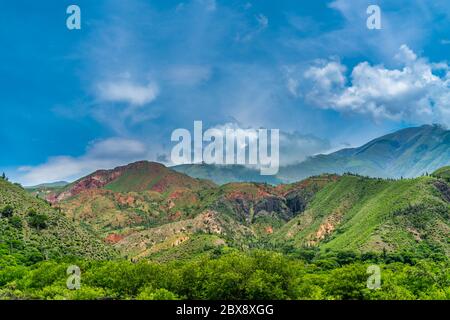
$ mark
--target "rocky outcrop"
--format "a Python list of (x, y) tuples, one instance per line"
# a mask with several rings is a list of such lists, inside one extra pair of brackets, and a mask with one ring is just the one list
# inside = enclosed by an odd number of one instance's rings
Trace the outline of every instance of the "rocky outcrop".
[(223, 211), (231, 213), (239, 222), (252, 223), (256, 218), (264, 216), (270, 216), (277, 217), (283, 220), (287, 221), (305, 210), (308, 203), (311, 199), (313, 195), (307, 197), (298, 192), (292, 192), (286, 197), (280, 196), (276, 194), (268, 194), (263, 197), (255, 199), (240, 197), (231, 198), (227, 197), (220, 198), (214, 205), (213, 208), (218, 211)]
[(285, 220), (292, 216), (292, 212), (291, 212), (286, 204), (286, 199), (281, 197), (273, 196), (269, 196), (256, 203), (254, 206), (254, 217), (269, 215), (274, 215), (279, 217)]

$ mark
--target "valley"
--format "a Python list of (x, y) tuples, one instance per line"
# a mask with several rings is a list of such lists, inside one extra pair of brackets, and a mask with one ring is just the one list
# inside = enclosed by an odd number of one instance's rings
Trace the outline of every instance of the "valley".
[(220, 186), (208, 181), (189, 177), (156, 163), (142, 161), (111, 170), (99, 171), (46, 195), (46, 199), (71, 222), (86, 226), (107, 244), (119, 252), (121, 256), (137, 261), (141, 259), (160, 259), (165, 261), (177, 256), (192, 256), (224, 246), (246, 249), (257, 248), (274, 248), (280, 251), (288, 245), (298, 249), (315, 247), (321, 250), (367, 252), (383, 252), (414, 251), (419, 247), (426, 251), (431, 248), (448, 257), (450, 253), (448, 242), (449, 226), (449, 201), (450, 187), (442, 178), (445, 174), (408, 179), (389, 180), (378, 178), (370, 178), (352, 174), (337, 175), (325, 174), (290, 184), (271, 185), (263, 183), (229, 183)]

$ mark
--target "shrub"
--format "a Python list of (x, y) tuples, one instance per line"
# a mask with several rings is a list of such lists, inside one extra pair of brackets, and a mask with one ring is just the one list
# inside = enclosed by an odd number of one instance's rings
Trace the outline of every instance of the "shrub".
[(14, 227), (17, 229), (18, 229), (22, 228), (23, 224), (22, 222), (22, 218), (18, 216), (13, 216), (9, 219), (9, 223)]
[(139, 300), (177, 300), (179, 299), (175, 294), (168, 290), (163, 288), (155, 290), (150, 287), (145, 287), (140, 293), (137, 297), (136, 299)]
[(4, 217), (8, 218), (12, 216), (14, 212), (14, 208), (11, 206), (10, 205), (6, 205), (5, 207), (0, 210), (0, 217)]

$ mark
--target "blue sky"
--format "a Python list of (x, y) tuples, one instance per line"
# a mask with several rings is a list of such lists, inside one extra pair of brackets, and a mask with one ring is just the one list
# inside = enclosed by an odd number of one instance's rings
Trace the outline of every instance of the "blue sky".
[[(436, 122), (450, 124), (450, 79), (448, 62), (450, 50), (450, 4), (447, 0), (421, 1), (370, 1), (346, 0), (324, 1), (237, 1), (203, 0), (178, 1), (166, 0), (28, 1), (18, 0), (2, 4), (0, 12), (0, 79), (1, 115), (0, 138), (3, 152), (0, 158), (0, 171), (4, 171), (14, 180), (27, 185), (56, 180), (71, 180), (100, 168), (107, 168), (141, 159), (166, 161), (171, 148), (170, 135), (175, 128), (192, 128), (194, 120), (202, 120), (205, 127), (277, 128), (281, 130), (281, 163), (293, 163), (313, 154), (361, 144), (377, 136), (408, 126)], [(67, 30), (66, 25), (66, 7), (75, 3), (81, 8), (82, 30)], [(369, 30), (366, 26), (368, 4), (377, 4), (381, 8), (382, 30)]]

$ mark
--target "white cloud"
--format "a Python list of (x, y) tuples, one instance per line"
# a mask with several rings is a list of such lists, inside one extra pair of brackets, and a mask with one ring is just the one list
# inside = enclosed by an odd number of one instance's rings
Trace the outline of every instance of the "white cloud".
[[(302, 134), (296, 131), (292, 132), (288, 132), (280, 130), (279, 132), (280, 142), (279, 146), (280, 148), (280, 165), (286, 165), (300, 162), (313, 155), (326, 152), (331, 148), (329, 141), (319, 138), (315, 136)], [(225, 129), (239, 130), (237, 129), (246, 130), (253, 129), (255, 130), (254, 134), (248, 135), (250, 142), (258, 139), (256, 128), (246, 127), (233, 122), (217, 125), (213, 129), (218, 129), (225, 136)], [(236, 146), (242, 150), (243, 150), (247, 147), (248, 143), (247, 143)], [(268, 129), (277, 129), (275, 128), (265, 128)]]
[(315, 82), (316, 86), (318, 86), (323, 90), (333, 90), (344, 86), (346, 81), (344, 73), (346, 71), (346, 67), (337, 62), (332, 61), (327, 63), (322, 66), (318, 67), (312, 67), (308, 69), (305, 73), (305, 78), (310, 79)]
[(146, 151), (146, 146), (139, 141), (130, 139), (118, 138), (109, 138), (109, 139), (98, 141), (91, 143), (89, 147), (87, 152), (90, 157), (98, 159), (108, 159), (122, 157), (130, 158), (134, 158), (145, 155)]
[(35, 166), (25, 166), (18, 169), (19, 175), (16, 180), (25, 185), (36, 185), (41, 183), (65, 180), (72, 180), (88, 174), (99, 169), (108, 169), (135, 161), (148, 159), (150, 155), (146, 146), (142, 143), (136, 140), (120, 138), (111, 138), (94, 142), (89, 145), (84, 155), (78, 157), (64, 156), (58, 156), (49, 158), (47, 162), (43, 164)]
[(158, 86), (154, 83), (151, 82), (145, 85), (137, 84), (126, 80), (115, 82), (114, 81), (108, 82), (103, 82), (97, 85), (97, 90), (98, 98), (103, 101), (112, 102), (120, 102), (127, 103), (131, 105), (141, 106), (142, 105), (147, 104), (155, 100), (159, 92)]
[(403, 62), (406, 64), (410, 64), (415, 62), (416, 61), (418, 57), (417, 56), (407, 45), (403, 44), (400, 48), (398, 53), (395, 56), (395, 57), (398, 61)]
[[(448, 67), (445, 63), (433, 64), (422, 58), (418, 58), (416, 54), (403, 44), (395, 58), (401, 63), (402, 67), (398, 69), (388, 69), (381, 65), (371, 65), (367, 62), (358, 63), (353, 69), (349, 80), (345, 75), (345, 67), (338, 62), (333, 61), (309, 68), (303, 76), (309, 90), (305, 94), (308, 101), (321, 108), (353, 113), (366, 114), (377, 120), (382, 119), (388, 119), (396, 121), (428, 122), (435, 121), (450, 124), (450, 84)], [(443, 75), (436, 75), (439, 69)]]

